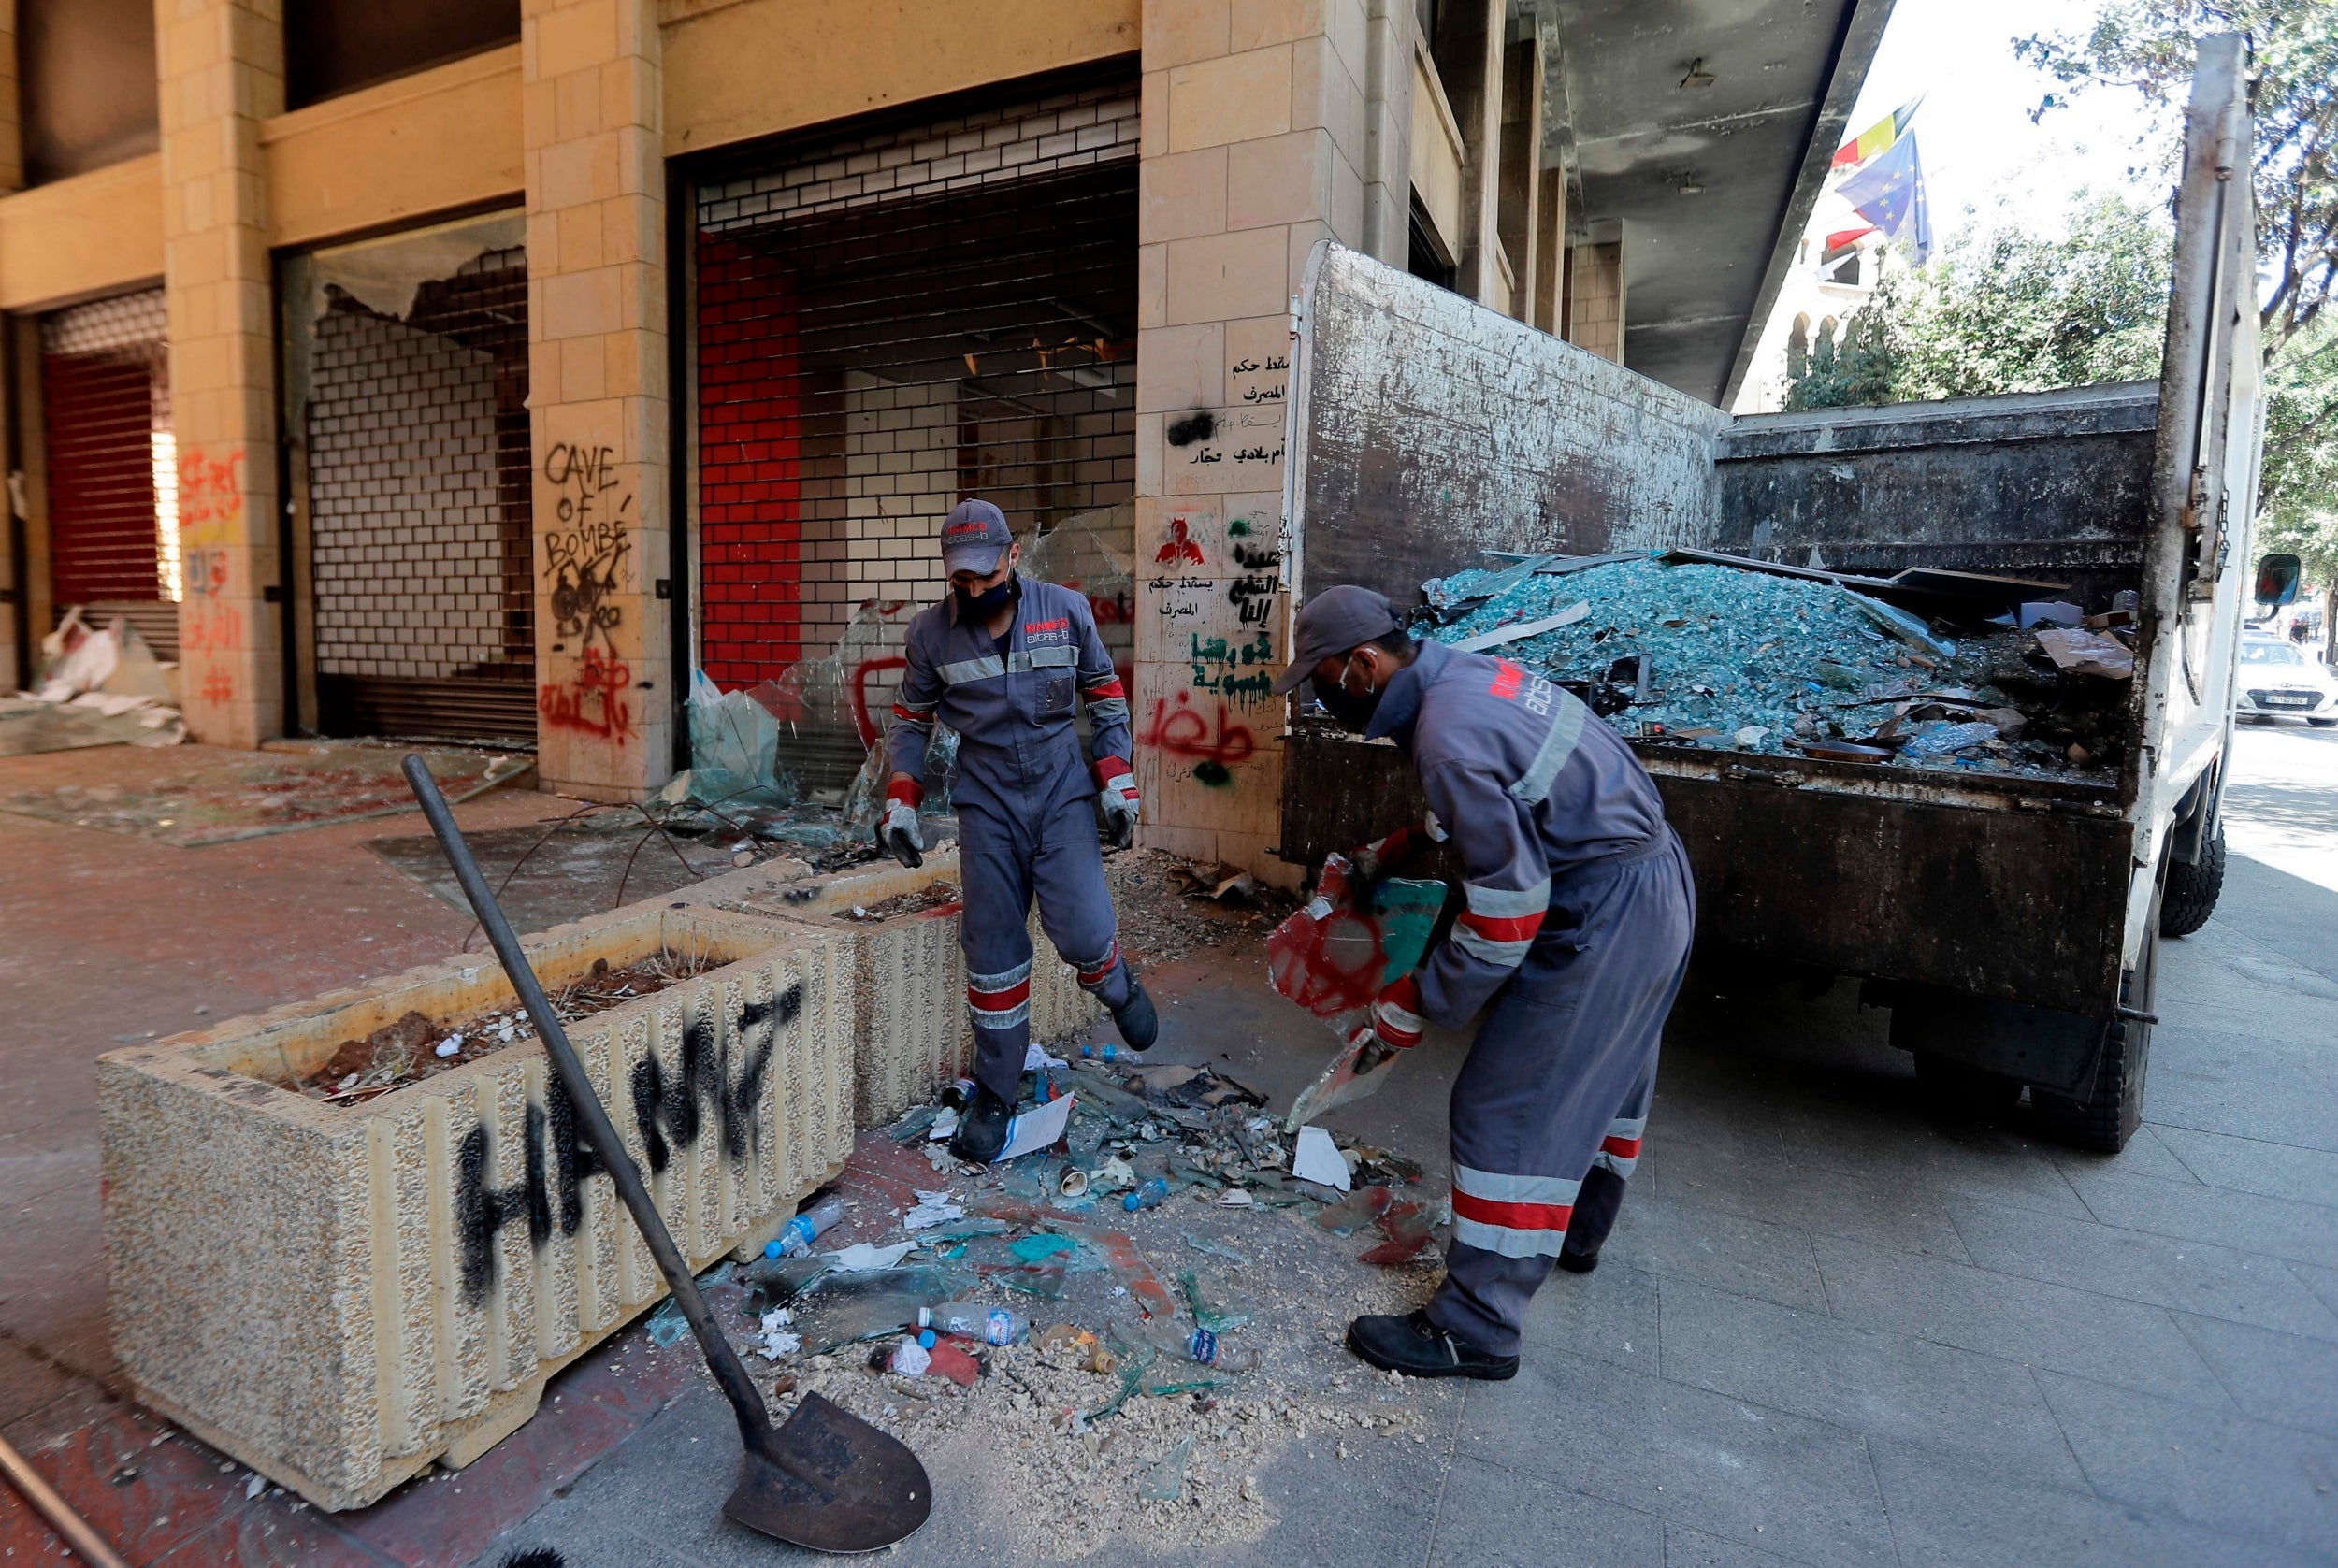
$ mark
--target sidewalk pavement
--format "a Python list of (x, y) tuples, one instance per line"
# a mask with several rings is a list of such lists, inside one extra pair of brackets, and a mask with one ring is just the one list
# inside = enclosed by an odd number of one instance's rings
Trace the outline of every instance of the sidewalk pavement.
[[(1397, 1390), (1426, 1442), (1362, 1443), (1344, 1460), (1328, 1431), (1292, 1442), (1258, 1476), (1272, 1528), (1211, 1553), (1225, 1562), (1377, 1564), (2317, 1563), (2338, 1555), (2338, 890), (2312, 857), (2338, 845), (2338, 744), (2285, 730), (2242, 736), (2231, 876), (2216, 920), (2164, 952), (2146, 1128), (2121, 1157), (2083, 1156), (2028, 1137), (2022, 1112), (1994, 1128), (1932, 1120), (1879, 1012), (1858, 1010), (1848, 984), (1817, 1001), (1716, 997), (1693, 984), (1670, 1025), (1648, 1148), (1598, 1273), (1555, 1278), (1537, 1300), (1516, 1382)], [(0, 1193), (13, 1222), (0, 1254), (0, 1426), (48, 1471), (109, 1493), (133, 1561), (502, 1563), (527, 1546), (552, 1546), (575, 1567), (768, 1562), (799, 1557), (720, 1520), (736, 1465), (733, 1428), (687, 1346), (653, 1350), (637, 1328), (554, 1384), (559, 1403), (470, 1471), (411, 1486), (368, 1512), (325, 1520), (218, 1471), (216, 1458), (108, 1402), (89, 1172), (86, 1062), (117, 1032), (189, 1027), (198, 994), (240, 1012), (435, 955), (460, 934), (460, 917), (376, 872), (348, 827), (263, 840), (232, 861), (0, 817), (0, 947), (17, 1007), (0, 1027)], [(1269, 993), (1257, 954), (1204, 954), (1155, 971), (1166, 1060), (1210, 1061), (1284, 1100), (1321, 1063), (1329, 1037)], [(1407, 1080), (1331, 1119), (1443, 1174), (1443, 1098), (1466, 1043), (1435, 1035), (1398, 1069)], [(1005, 1560), (982, 1521), (1014, 1506), (975, 1454), (933, 1455), (936, 1516), (894, 1555), (903, 1564)], [(14, 1499), (0, 1493), (0, 1562), (65, 1561)], [(102, 956), (143, 964), (129, 985), (92, 989), (67, 977), (70, 922)], [(2287, 842), (2276, 865), (2243, 854), (2277, 805)], [(1142, 1537), (1107, 1545), (1116, 1563), (1182, 1561)], [(158, 917), (141, 889), (204, 903), (204, 918)], [(17, 868), (30, 864), (55, 913), (31, 914)], [(482, 823), (531, 798), (504, 794), (467, 808)], [(288, 929), (307, 936), (298, 962), (267, 951)], [(369, 899), (375, 921), (331, 917)]]

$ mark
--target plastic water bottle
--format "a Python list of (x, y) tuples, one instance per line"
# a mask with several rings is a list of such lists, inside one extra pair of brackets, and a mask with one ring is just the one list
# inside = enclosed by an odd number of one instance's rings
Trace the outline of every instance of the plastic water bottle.
[(841, 1198), (831, 1197), (791, 1219), (776, 1238), (767, 1244), (764, 1251), (766, 1259), (774, 1259), (800, 1255), (809, 1250), (815, 1239), (843, 1218), (845, 1205)]
[(1122, 1205), (1124, 1211), (1132, 1213), (1160, 1207), (1166, 1200), (1170, 1191), (1165, 1178), (1156, 1177), (1147, 1181), (1123, 1197)]
[(1116, 1062), (1119, 1052), (1119, 1046), (1114, 1043), (1106, 1043), (1100, 1044), (1083, 1043), (1079, 1050), (1083, 1059), (1100, 1059), (1106, 1062)]
[(1260, 1352), (1254, 1347), (1238, 1347), (1223, 1345), (1215, 1331), (1198, 1327), (1186, 1345), (1186, 1352), (1193, 1361), (1232, 1372), (1246, 1373), (1255, 1370), (1260, 1363)]
[(980, 1341), (997, 1347), (1019, 1343), (1030, 1331), (1027, 1319), (1006, 1308), (961, 1301), (945, 1302), (931, 1309), (931, 1326), (939, 1331)]

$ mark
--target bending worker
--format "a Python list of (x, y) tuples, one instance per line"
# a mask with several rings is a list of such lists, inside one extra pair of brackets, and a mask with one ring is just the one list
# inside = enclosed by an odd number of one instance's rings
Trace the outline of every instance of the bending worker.
[(1418, 1376), (1513, 1377), (1525, 1308), (1553, 1265), (1588, 1273), (1615, 1218), (1649, 1114), (1662, 1028), (1684, 971), (1695, 917), (1690, 868), (1651, 779), (1625, 743), (1572, 695), (1509, 662), (1409, 638), (1380, 594), (1346, 584), (1313, 597), (1297, 616), (1292, 662), (1275, 688), (1285, 693), (1311, 678), (1315, 696), (1348, 728), (1394, 740), (1413, 762), (1432, 811), (1427, 822), (1358, 854), (1364, 878), (1382, 872), (1422, 836), (1452, 842), (1464, 868), (1465, 904), (1450, 933), (1416, 971), (1389, 984), (1376, 1002), (1367, 1056), (1417, 1044), (1424, 1018), (1456, 1029), (1489, 1008), (1450, 1095), (1453, 1231), (1446, 1278), (1425, 1308), (1406, 1316), (1360, 1316), (1348, 1331), (1350, 1349), (1375, 1366)]
[[(1128, 703), (1083, 594), (1018, 572), (1019, 549), (997, 506), (970, 498), (952, 509), (941, 535), (951, 591), (911, 621), (888, 741), (890, 779), (879, 839), (907, 868), (921, 864), (923, 842), (917, 821), (926, 751), (937, 718), (960, 736), (953, 799), (958, 815), (963, 906), (960, 931), (978, 1057), (975, 1093), (961, 1114), (951, 1149), (961, 1159), (988, 1163), (1005, 1143), (1028, 1048), (1030, 977), (1033, 953), (1026, 922), (1035, 892), (1045, 933), (1085, 988), (1100, 998), (1133, 1049), (1148, 1049), (1157, 1035), (1156, 1011), (1117, 944), (1116, 920), (1103, 870), (1094, 804), (1098, 800), (1118, 846), (1131, 843), (1140, 804), (1132, 771)], [(1075, 690), (1090, 719), (1092, 764), (1083, 757), (1074, 721)]]

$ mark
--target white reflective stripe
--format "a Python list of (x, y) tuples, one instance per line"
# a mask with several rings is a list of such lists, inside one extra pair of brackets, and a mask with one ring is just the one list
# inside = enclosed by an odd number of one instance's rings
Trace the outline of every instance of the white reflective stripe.
[(1509, 1258), (1522, 1258), (1560, 1255), (1565, 1237), (1564, 1231), (1544, 1230), (1523, 1230), (1457, 1217), (1454, 1221), (1454, 1236), (1457, 1241), (1484, 1251)]
[(1006, 672), (1004, 662), (998, 655), (992, 655), (973, 659), (944, 664), (937, 668), (937, 674), (946, 684), (956, 684), (988, 679), (1003, 677)]
[(1030, 1004), (1027, 1000), (1009, 1009), (993, 1011), (977, 1008), (970, 1004), (968, 1010), (974, 1027), (979, 1029), (999, 1030), (1024, 1025), (1029, 1019)]
[(1578, 744), (1589, 710), (1582, 702), (1563, 689), (1558, 689), (1559, 712), (1537, 754), (1521, 778), (1510, 785), (1508, 791), (1515, 798), (1531, 805), (1545, 799), (1553, 782)]
[(1628, 1178), (1637, 1165), (1637, 1157), (1624, 1158), (1612, 1155), (1603, 1150), (1595, 1157), (1593, 1163), (1595, 1167), (1604, 1167), (1620, 1177)]
[(1090, 701), (1087, 706), (1091, 720), (1127, 719), (1129, 712), (1128, 701), (1121, 697)]
[(1066, 643), (1011, 652), (1007, 657), (1007, 668), (1010, 671), (1022, 672), (1039, 669), (1077, 666), (1077, 650), (1073, 644)]
[(1472, 883), (1465, 883), (1467, 908), (1470, 913), (1492, 918), (1515, 918), (1543, 913), (1549, 907), (1551, 879), (1547, 875), (1533, 887), (1516, 890), (1492, 888)]
[(931, 717), (908, 717), (897, 712), (890, 716), (890, 725), (923, 734), (931, 734), (936, 721)]
[(924, 715), (933, 713), (938, 707), (939, 698), (927, 702), (919, 702), (897, 694), (894, 699), (896, 705), (914, 713)]
[(1489, 1201), (1516, 1202), (1572, 1206), (1580, 1186), (1579, 1181), (1561, 1178), (1489, 1172), (1455, 1164), (1451, 1176), (1454, 1187), (1465, 1194)]
[(971, 989), (991, 992), (1004, 990), (1029, 977), (1032, 968), (1032, 960), (1027, 959), (1020, 965), (1008, 971), (984, 974), (968, 973), (968, 984)]
[(1632, 1118), (1617, 1118), (1611, 1124), (1606, 1136), (1627, 1139), (1637, 1139), (1644, 1136), (1647, 1121), (1646, 1116)]
[(1521, 964), (1531, 946), (1531, 941), (1499, 942), (1489, 939), (1465, 925), (1458, 923), (1452, 928), (1450, 940), (1465, 952), (1500, 967), (1514, 968)]

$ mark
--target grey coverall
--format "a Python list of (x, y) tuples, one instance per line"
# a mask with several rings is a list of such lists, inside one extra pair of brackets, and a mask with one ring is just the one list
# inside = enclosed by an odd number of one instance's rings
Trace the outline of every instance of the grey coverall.
[(1695, 913), (1690, 869), (1652, 780), (1624, 741), (1573, 696), (1510, 662), (1423, 642), (1414, 661), (1389, 681), (1366, 734), (1392, 736), (1413, 760), (1436, 821), (1450, 835), (1465, 869), (1465, 911), (1418, 973), (1424, 1016), (1456, 1029), (1492, 1001), (1451, 1094), (1453, 1234), (1446, 1280), (1426, 1309), (1433, 1322), (1495, 1355), (1516, 1355), (1524, 1311), (1574, 1226), (1577, 1251), (1595, 1250), (1612, 1222), (1647, 1126), (1662, 1028), (1685, 970)]
[[(1016, 1103), (1029, 1037), (1029, 996), (1032, 952), (1026, 920), (1035, 892), (1044, 930), (1084, 985), (1116, 1013), (1130, 1000), (1131, 973), (1118, 948), (1115, 917), (1104, 875), (1093, 801), (1103, 780), (1128, 770), (1132, 748), (1126, 692), (1098, 636), (1090, 606), (1079, 592), (1018, 574), (1021, 591), (1003, 653), (980, 624), (960, 624), (953, 595), (912, 620), (888, 740), (889, 768), (921, 781), (928, 742), (937, 718), (960, 737), (953, 799), (958, 815), (964, 913), (960, 923), (969, 1009), (978, 1045), (977, 1078), (1010, 1105)], [(1084, 757), (1075, 722), (1075, 700), (1087, 706), (1094, 767)]]

